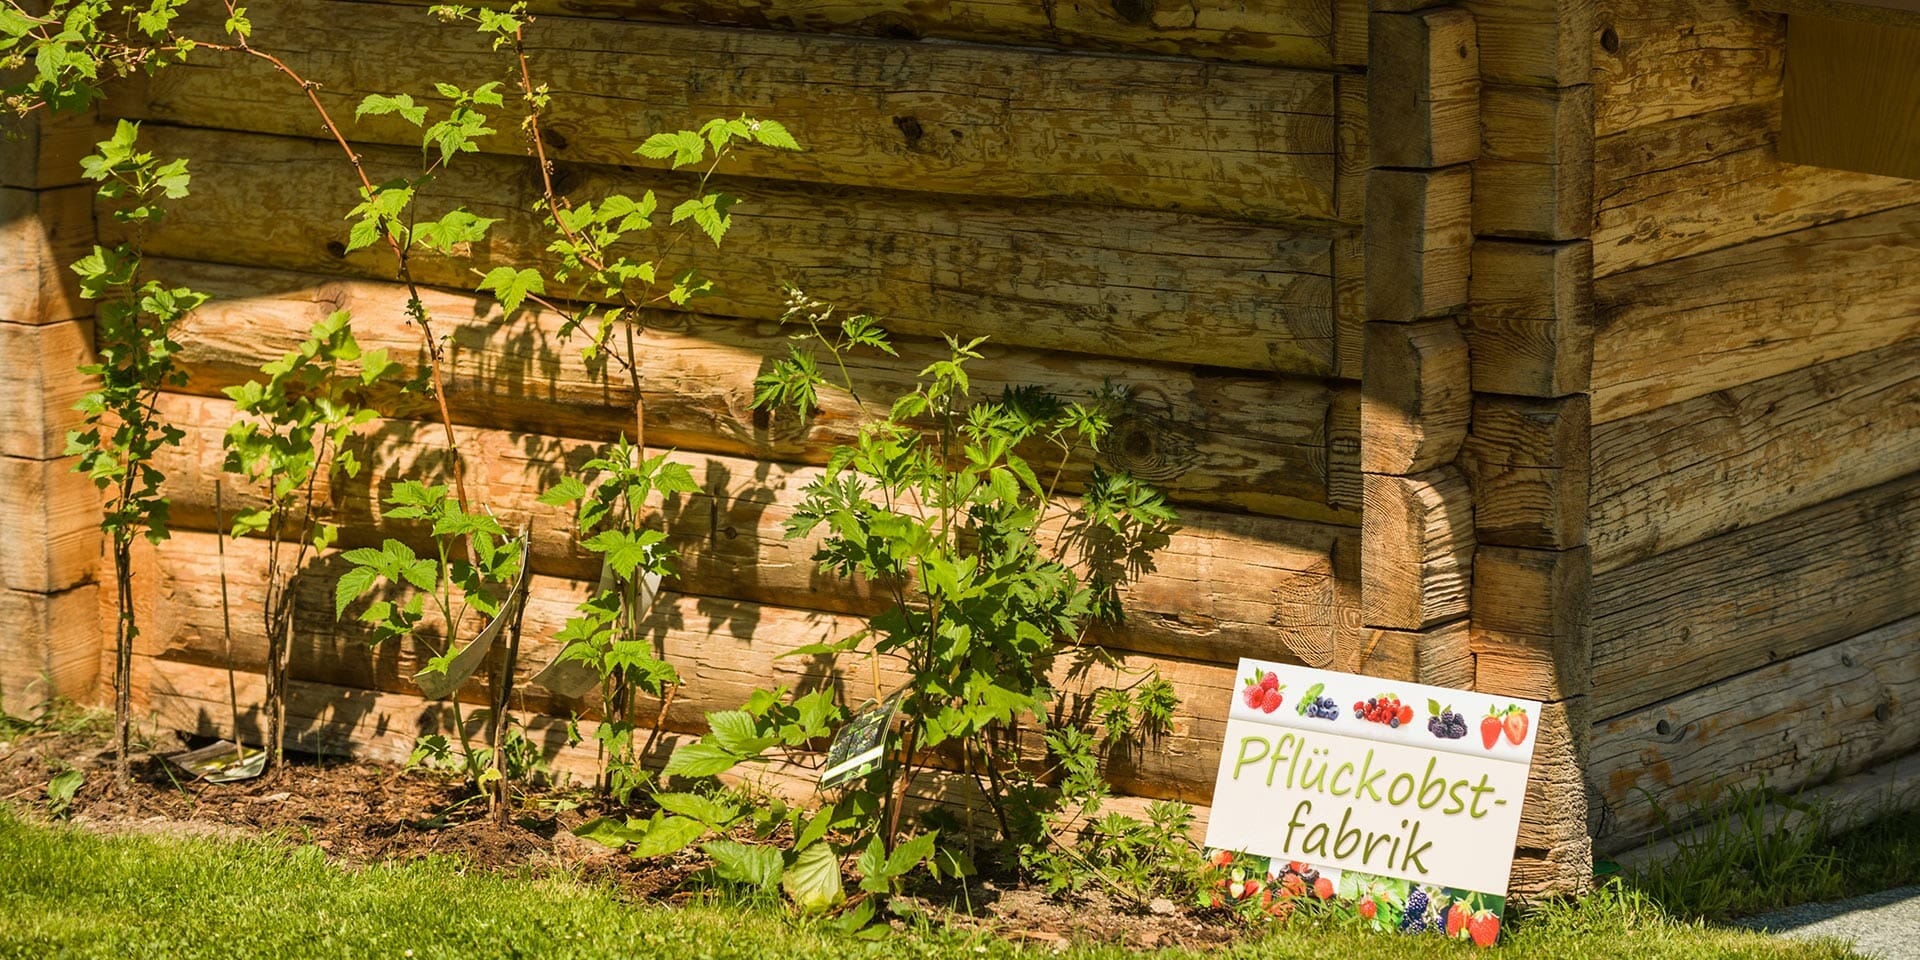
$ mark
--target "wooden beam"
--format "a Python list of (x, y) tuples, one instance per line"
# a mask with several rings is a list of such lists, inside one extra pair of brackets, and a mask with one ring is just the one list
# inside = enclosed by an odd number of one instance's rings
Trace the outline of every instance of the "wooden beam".
[(1543, 550), (1482, 545), (1474, 555), (1472, 648), (1475, 656), (1476, 691), (1541, 700), (1556, 700), (1586, 695), (1591, 689), (1591, 579), (1587, 549)]
[(1366, 323), (1365, 373), (1361, 385), (1361, 469), (1367, 473), (1416, 474), (1452, 462), (1465, 438), (1471, 406), (1467, 344), (1453, 319), (1441, 319), (1410, 324)]
[(1906, 178), (1920, 178), (1920, 87), (1912, 79), (1920, 69), (1920, 13), (1909, 11), (1899, 25), (1807, 15), (1790, 17), (1779, 150), (1785, 161)]
[[(1516, 847), (1525, 851), (1561, 851), (1588, 838), (1599, 798), (1590, 795), (1586, 773), (1593, 727), (1588, 698), (1579, 697), (1543, 704), (1536, 722), (1535, 746)], [(1591, 863), (1585, 865), (1590, 877)]]
[(1594, 782), (1603, 785), (1610, 810), (1605, 841), (1611, 847), (1632, 846), (1665, 831), (1667, 815), (1683, 821), (1690, 810), (1705, 808), (1724, 790), (1761, 787), (1787, 793), (1906, 755), (1920, 744), (1920, 667), (1920, 616), (1913, 616), (1841, 641), (1715, 682), (1605, 721), (1594, 730), (1591, 770)]
[(61, 323), (91, 314), (91, 305), (80, 299), (77, 277), (68, 266), (89, 252), (95, 239), (92, 218), (93, 186), (87, 185), (37, 191), (0, 187), (0, 250), (9, 251), (5, 263), (0, 266), (0, 323), (27, 324)]
[(1920, 5), (1911, 0), (1755, 0), (1754, 6), (1759, 9), (1782, 14), (1801, 14), (1809, 18), (1849, 21), (1898, 28), (1920, 28)]
[(1476, 239), (1472, 256), (1471, 300), (1466, 334), (1471, 352), (1473, 389), (1477, 392), (1553, 398), (1587, 391), (1593, 362), (1593, 317), (1592, 246), (1585, 241), (1553, 244)]
[(1589, 505), (1590, 439), (1588, 400), (1581, 395), (1549, 400), (1481, 394), (1474, 397), (1471, 429), (1459, 461), (1474, 489), (1476, 539), (1483, 544), (1559, 549), (1581, 546), (1585, 541)]
[(1369, 177), (1365, 230), (1366, 282), (1370, 320), (1405, 321), (1446, 315), (1467, 305), (1472, 239), (1472, 174), (1467, 165), (1432, 171), (1373, 170)]
[(95, 142), (104, 138), (104, 132), (96, 127), (91, 111), (81, 114), (42, 110), (23, 118), (10, 114), (0, 120), (0, 187), (40, 190), (77, 185), (83, 182), (80, 159), (92, 152)]
[(1480, 91), (1478, 48), (1472, 15), (1460, 8), (1442, 7), (1407, 13), (1373, 13), (1370, 18), (1370, 61), (1367, 74), (1368, 130), (1373, 167), (1435, 168), (1474, 160), (1480, 153), (1479, 123)]
[(1468, 592), (1472, 577), (1473, 535), (1471, 495), (1463, 475), (1449, 466), (1410, 477), (1366, 473), (1362, 537), (1362, 622), (1370, 627), (1417, 631), (1468, 613)]
[(0, 622), (8, 626), (0, 632), (0, 709), (10, 716), (32, 716), (41, 705), (54, 698), (83, 702), (92, 694), (101, 655), (102, 624), (96, 588), (90, 583), (53, 594), (0, 589)]
[(1920, 537), (1920, 473), (1899, 480), (1621, 567), (1594, 579), (1593, 672), (1596, 717), (1609, 719), (1699, 687), (1816, 649), (1920, 612)]
[(1483, 138), (1480, 158), (1474, 165), (1474, 230), (1477, 235), (1558, 241), (1584, 238), (1591, 233), (1594, 192), (1594, 151), (1592, 87), (1585, 85), (1551, 88), (1489, 84), (1483, 91), (1480, 115)]
[(1373, 677), (1465, 689), (1473, 687), (1474, 671), (1467, 620), (1459, 620), (1420, 631), (1366, 628), (1357, 640), (1357, 657), (1351, 662), (1342, 664), (1340, 669)]
[(1595, 133), (1602, 137), (1635, 127), (1735, 106), (1767, 102), (1778, 96), (1785, 55), (1785, 18), (1758, 9), (1748, 0), (1674, 0), (1653, 7), (1638, 0), (1598, 0), (1592, 75), (1596, 91)]
[(85, 319), (37, 325), (0, 322), (0, 418), (0, 456), (50, 460), (65, 454), (67, 432), (82, 427), (84, 418), (74, 407), (95, 384), (77, 368), (94, 360), (92, 321)]
[(1482, 79), (1490, 83), (1561, 87), (1587, 82), (1592, 62), (1591, 51), (1594, 28), (1594, 0), (1463, 0), (1462, 5), (1474, 14), (1478, 25)]
[(0, 542), (9, 545), (0, 554), (0, 587), (51, 594), (93, 580), (101, 559), (101, 495), (87, 476), (75, 472), (79, 457), (44, 460), (0, 456), (0, 488), (8, 492), (0, 502)]
[[(1325, 375), (1332, 369), (1331, 228), (1250, 224), (1181, 214), (1039, 203), (936, 199), (924, 194), (813, 189), (768, 183), (715, 183), (744, 198), (721, 250), (687, 255), (720, 290), (695, 302), (704, 315), (776, 320), (786, 307), (780, 280), (789, 278), (848, 309), (880, 314), (894, 332), (936, 338), (955, 329), (988, 335), (991, 343), (1243, 369)], [(343, 213), (354, 205), (357, 186), (333, 145), (312, 141), (196, 130), (148, 128), (155, 152), (193, 159), (195, 198), (175, 211), (147, 238), (148, 255), (225, 263), (242, 256), (251, 265), (385, 279), (394, 276), (391, 255), (371, 247), (346, 255)], [(524, 161), (473, 155), (440, 176), (421, 198), (426, 210), (441, 211), (462, 203), (477, 215), (502, 218), (486, 241), (486, 262), (543, 263), (549, 237), (525, 211), (537, 194)], [(685, 195), (685, 179), (649, 172), (566, 167), (576, 196), (657, 191), (666, 199)], [(410, 260), (415, 277), (423, 284), (472, 289), (476, 259), (416, 255)], [(375, 177), (417, 173), (419, 151), (368, 147), (361, 152)], [(271, 195), (274, 218), (250, 216)], [(651, 259), (652, 245), (620, 251)], [(556, 283), (552, 296), (570, 295)]]
[(1363, 221), (1367, 174), (1370, 167), (1369, 92), (1367, 79), (1361, 75), (1342, 74), (1336, 77), (1336, 125), (1335, 216), (1341, 223), (1356, 227)]
[(1596, 571), (1612, 570), (1637, 560), (1806, 508), (1903, 476), (1920, 464), (1920, 338), (1720, 391), (1621, 420), (1596, 425), (1592, 432), (1592, 501), (1587, 518)]

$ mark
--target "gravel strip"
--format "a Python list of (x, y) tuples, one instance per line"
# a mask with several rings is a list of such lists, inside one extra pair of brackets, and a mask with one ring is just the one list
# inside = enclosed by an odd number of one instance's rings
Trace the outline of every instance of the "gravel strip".
[(1802, 905), (1733, 921), (1738, 925), (1793, 938), (1807, 939), (1830, 937), (1853, 941), (1856, 952), (1888, 960), (1920, 960), (1920, 886), (1910, 886), (1835, 902)]

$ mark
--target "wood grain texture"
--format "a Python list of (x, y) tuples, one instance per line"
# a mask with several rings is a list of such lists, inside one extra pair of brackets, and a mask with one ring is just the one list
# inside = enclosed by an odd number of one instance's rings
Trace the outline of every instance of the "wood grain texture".
[(1609, 719), (1726, 678), (1814, 650), (1920, 612), (1920, 537), (1920, 473), (1606, 572), (1595, 574), (1593, 607), (1595, 716)]
[(1591, 35), (1596, 135), (1603, 137), (1631, 128), (1734, 106), (1766, 102), (1778, 96), (1785, 54), (1785, 18), (1759, 10), (1746, 0), (1674, 0), (1653, 5), (1634, 0), (1597, 0), (1596, 31)]
[(1364, 344), (1367, 309), (1365, 251), (1363, 232), (1360, 228), (1343, 228), (1335, 233), (1332, 245), (1334, 302), (1335, 352), (1334, 375), (1344, 379), (1361, 380), (1364, 369)]
[(1462, 8), (1444, 7), (1405, 13), (1373, 13), (1370, 17), (1370, 60), (1367, 73), (1368, 131), (1372, 166), (1415, 168), (1433, 168), (1471, 161), (1479, 155), (1480, 83), (1478, 49), (1473, 16)]
[(1344, 67), (1363, 68), (1367, 65), (1369, 56), (1368, 21), (1370, 6), (1368, 0), (1333, 0), (1334, 25), (1333, 48), (1333, 60), (1336, 65)]
[(1606, 276), (1920, 202), (1920, 184), (1905, 180), (1783, 162), (1775, 147), (1780, 126), (1780, 105), (1777, 99), (1639, 127), (1601, 140), (1595, 153), (1595, 276)]
[(1422, 472), (1452, 462), (1465, 438), (1472, 405), (1467, 344), (1452, 318), (1405, 324), (1379, 322), (1366, 324), (1365, 374), (1361, 384), (1361, 467), (1364, 472), (1407, 475)]
[[(554, 97), (542, 121), (553, 159), (578, 164), (639, 165), (632, 151), (652, 133), (696, 127), (709, 118), (748, 115), (782, 121), (807, 148), (797, 153), (752, 148), (737, 153), (725, 172), (736, 176), (977, 196), (1044, 198), (1203, 212), (1255, 219), (1328, 219), (1334, 215), (1334, 74), (1168, 58), (1089, 56), (970, 44), (934, 44), (556, 17), (539, 19), (526, 33), (532, 71)], [(468, 25), (441, 25), (427, 14), (367, 16), (368, 6), (332, 0), (252, 8), (253, 27), (275, 53), (323, 84), (318, 94), (336, 118), (347, 118), (366, 95), (406, 92), (444, 109), (433, 93), (435, 80), (495, 77), (511, 64)], [(316, 119), (303, 91), (257, 59), (202, 57), (198, 67), (153, 74), (144, 95), (123, 101), (138, 116), (183, 125), (312, 137)], [(420, 131), (397, 116), (368, 116), (351, 124), (353, 139), (418, 148)], [(517, 121), (503, 115), (481, 149), (519, 158), (527, 151)], [(176, 29), (218, 35), (225, 11), (217, 4), (183, 16)], [(647, 69), (635, 70), (620, 54), (647, 50)]]
[[(1178, 529), (1124, 589), (1128, 623), (1100, 636), (1109, 645), (1222, 662), (1249, 656), (1326, 665), (1351, 648), (1358, 631), (1358, 535), (1353, 529), (1183, 509)], [(677, 498), (646, 518), (679, 553), (673, 587), (683, 593), (798, 608), (867, 613), (880, 609), (884, 592), (818, 571), (812, 560), (818, 538), (789, 540), (784, 529), (808, 483), (821, 476), (817, 468), (683, 452), (676, 455), (702, 485), (701, 493)], [(468, 488), (510, 526), (531, 524), (536, 573), (588, 581), (598, 576), (600, 562), (575, 544), (573, 512), (536, 503), (539, 493), (591, 457), (598, 444), (580, 440), (459, 426), (456, 432), (469, 463)], [(370, 427), (358, 455), (369, 467), (357, 479), (318, 484), (315, 503), (325, 504), (348, 546), (375, 545), (392, 536), (425, 547), (419, 526), (389, 519), (379, 501), (388, 485), (401, 477), (440, 477), (444, 458), (442, 432), (430, 422), (382, 421)], [(226, 400), (165, 395), (159, 409), (186, 433), (181, 446), (161, 452), (176, 527), (211, 531), (223, 432), (233, 413)], [(258, 493), (226, 479), (223, 495), (228, 512), (260, 504)]]
[(1468, 620), (1458, 620), (1421, 631), (1408, 631), (1370, 628), (1363, 630), (1358, 642), (1358, 655), (1354, 662), (1342, 665), (1341, 669), (1374, 677), (1465, 689), (1472, 687), (1474, 676), (1473, 658), (1469, 637)]
[(1588, 542), (1593, 546), (1595, 571), (1605, 571), (1903, 476), (1920, 464), (1920, 339), (1914, 339), (1595, 426), (1592, 433), (1592, 501), (1588, 515)]
[(1585, 695), (1591, 691), (1591, 576), (1588, 549), (1544, 550), (1483, 545), (1475, 551), (1472, 603), (1474, 621), (1471, 639), (1476, 671), (1476, 691), (1541, 700), (1556, 700)]
[[(1516, 846), (1521, 851), (1545, 852), (1560, 851), (1562, 856), (1578, 848), (1590, 836), (1590, 827), (1600, 801), (1588, 788), (1585, 773), (1591, 749), (1592, 723), (1589, 698), (1576, 697), (1543, 704), (1536, 721), (1535, 745), (1524, 808)], [(1586, 864), (1590, 880), (1591, 862)]]
[(1911, 285), (1913, 244), (1920, 241), (1920, 206), (1910, 206), (1609, 278), (1597, 284), (1598, 329), (1594, 345), (1594, 415), (1596, 423), (1639, 415), (1758, 380), (1891, 347), (1920, 335), (1920, 293)]
[(0, 589), (0, 622), (8, 626), (0, 635), (0, 703), (11, 716), (34, 716), (41, 705), (54, 698), (86, 702), (93, 691), (100, 654), (103, 621), (98, 615), (97, 591), (91, 583), (53, 594)]
[(1488, 239), (1474, 242), (1470, 300), (1466, 333), (1470, 350), (1473, 389), (1478, 392), (1537, 397), (1555, 397), (1588, 391), (1593, 363), (1593, 293), (1591, 244), (1583, 241), (1559, 244), (1531, 243)]
[(0, 586), (13, 590), (52, 593), (93, 581), (102, 560), (101, 495), (87, 476), (74, 472), (79, 457), (44, 460), (0, 456), (0, 489), (7, 493), (0, 501), (0, 542), (7, 545), (0, 553)]
[[(757, 688), (783, 685), (804, 690), (830, 685), (851, 705), (874, 695), (872, 668), (877, 668), (881, 693), (905, 681), (906, 673), (894, 658), (847, 657), (838, 668), (818, 658), (777, 656), (795, 647), (847, 637), (866, 625), (859, 618), (663, 593), (646, 626), (659, 654), (679, 672), (683, 685), (666, 715), (665, 730), (702, 732), (706, 712), (737, 708)], [(1154, 668), (1174, 686), (1181, 703), (1168, 733), (1147, 749), (1110, 757), (1109, 778), (1119, 789), (1150, 796), (1205, 800), (1211, 793), (1235, 670), (1234, 666), (1119, 654), (1115, 664), (1076, 668), (1074, 654), (1064, 650), (1049, 668), (1061, 705), (1071, 714), (1076, 699)], [(329, 557), (312, 566), (299, 580), (292, 669), (294, 679), (389, 693), (419, 695), (410, 678), (430, 654), (426, 647), (392, 643), (370, 648), (371, 630), (354, 620), (336, 621), (332, 614), (333, 582), (345, 565)], [(181, 535), (155, 551), (144, 602), (152, 604), (141, 653), (160, 660), (211, 667), (225, 665), (217, 555), (210, 535)], [(595, 717), (594, 701), (563, 700), (527, 682), (533, 672), (559, 652), (551, 638), (592, 590), (592, 583), (535, 576), (530, 587), (520, 662), (521, 702), (530, 710), (556, 716), (578, 711)], [(252, 673), (264, 666), (265, 636), (257, 614), (257, 597), (264, 588), (264, 543), (248, 540), (228, 543), (228, 578), (235, 605), (233, 655), (237, 668)], [(485, 685), (471, 681), (459, 696), (471, 703), (485, 703)]]
[[(896, 332), (930, 336), (956, 331), (990, 335), (993, 342), (1169, 362), (1195, 362), (1239, 369), (1326, 374), (1332, 367), (1330, 235), (1325, 229), (1260, 226), (1177, 214), (1017, 202), (937, 201), (926, 195), (824, 191), (762, 183), (727, 186), (741, 197), (723, 250), (691, 255), (722, 292), (696, 302), (703, 314), (774, 319), (784, 310), (783, 279), (852, 310), (881, 314)], [(383, 278), (394, 276), (391, 256), (372, 247), (344, 255), (345, 213), (355, 203), (353, 182), (335, 147), (312, 141), (181, 129), (150, 129), (156, 151), (193, 159), (195, 200), (169, 216), (146, 245), (151, 255)], [(413, 272), (422, 283), (469, 289), (483, 263), (540, 263), (548, 240), (523, 213), (537, 194), (526, 164), (500, 157), (472, 157), (423, 191), (422, 211), (435, 216), (459, 203), (478, 215), (504, 218), (481, 248), (462, 258), (414, 257)], [(662, 174), (566, 167), (578, 198), (657, 188), (668, 198), (681, 196), (687, 184)], [(378, 178), (413, 169), (417, 151), (367, 147), (363, 155)]]
[(83, 417), (74, 407), (93, 386), (93, 381), (79, 372), (79, 366), (94, 361), (92, 321), (78, 320), (37, 325), (0, 322), (0, 423), (0, 456), (48, 460), (65, 454), (67, 432), (83, 426)]
[(1559, 87), (1586, 83), (1591, 69), (1591, 45), (1596, 0), (1463, 0), (1462, 5), (1474, 14), (1478, 28), (1482, 78), (1490, 83)]
[[(669, 23), (701, 23), (762, 30), (871, 36), (900, 40), (939, 39), (1075, 49), (1151, 53), (1288, 66), (1326, 67), (1332, 64), (1336, 9), (1351, 6), (1351, 0), (1281, 0), (1257, 3), (1209, 0), (1174, 8), (1153, 2), (1120, 3), (1098, 0), (1055, 0), (1047, 5), (1016, 0), (914, 0), (904, 3), (875, 0), (827, 4), (804, 0), (535, 0), (528, 7), (535, 15), (600, 18)], [(424, 7), (434, 0), (375, 0)], [(1361, 59), (1364, 65), (1364, 32), (1360, 30)]]
[(1460, 465), (1473, 487), (1475, 502), (1475, 530), (1478, 543), (1556, 549), (1576, 548), (1585, 542), (1589, 504), (1590, 452), (1589, 400), (1578, 394), (1561, 399), (1540, 399), (1481, 394), (1473, 398), (1471, 429), (1460, 454)]
[(1604, 843), (1612, 848), (1630, 846), (1653, 838), (1662, 829), (1656, 808), (1678, 815), (1707, 805), (1724, 790), (1762, 786), (1789, 794), (1833, 777), (1851, 774), (1912, 752), (1920, 742), (1920, 617), (1910, 617), (1850, 638), (1691, 690), (1674, 698), (1615, 717), (1598, 726), (1593, 733), (1592, 775), (1604, 788), (1610, 811)]
[(1443, 467), (1412, 477), (1365, 474), (1365, 509), (1362, 528), (1362, 621), (1366, 626), (1416, 631), (1467, 614), (1474, 545), (1471, 494), (1463, 475), (1451, 467)]
[(1365, 226), (1365, 270), (1369, 320), (1403, 321), (1440, 316), (1459, 309), (1467, 304), (1472, 240), (1472, 174), (1468, 165), (1430, 171), (1375, 169), (1369, 175)]
[[(1322, 380), (1259, 377), (1176, 365), (1120, 361), (1016, 348), (988, 341), (970, 375), (980, 396), (997, 397), (1005, 387), (1042, 384), (1062, 396), (1086, 400), (1112, 386), (1131, 395), (1098, 459), (1103, 466), (1150, 480), (1178, 501), (1358, 524), (1358, 451), (1335, 448), (1328, 435), (1329, 421), (1358, 416), (1357, 392)], [(648, 440), (663, 446), (792, 462), (824, 463), (835, 445), (854, 441), (867, 413), (841, 390), (822, 391), (819, 412), (803, 422), (788, 412), (773, 417), (751, 410), (754, 378), (787, 355), (791, 342), (780, 325), (649, 310), (635, 349), (643, 361)], [(633, 389), (624, 369), (589, 366), (562, 334), (564, 317), (534, 306), (504, 318), (497, 305), (474, 295), (426, 290), (423, 301), (453, 344), (442, 365), (455, 422), (604, 440), (632, 434)], [(183, 324), (178, 335), (191, 391), (207, 395), (256, 376), (260, 365), (298, 347), (309, 328), (333, 310), (350, 310), (362, 346), (385, 349), (410, 374), (426, 366), (418, 334), (407, 322), (403, 286), (160, 260), (155, 273), (211, 293), (217, 298)], [(846, 357), (847, 370), (871, 410), (878, 411), (912, 388), (918, 370), (949, 355), (945, 342), (900, 336), (897, 358), (868, 350)], [(1084, 454), (1069, 462), (1066, 481), (1077, 488), (1097, 459)], [(387, 404), (387, 410), (423, 414), (414, 406)], [(1058, 462), (1058, 451), (1045, 451), (1035, 461)]]
[(9, 113), (0, 119), (0, 187), (40, 190), (84, 183), (79, 160), (93, 151), (94, 144), (108, 132), (97, 128), (92, 114), (56, 113), (42, 110), (24, 118)]
[(1783, 14), (1802, 14), (1809, 18), (1820, 18), (1874, 24), (1890, 27), (1911, 28), (1920, 27), (1920, 6), (1909, 0), (1755, 0), (1755, 8)]
[(1781, 157), (1787, 161), (1906, 178), (1920, 178), (1920, 86), (1912, 82), (1920, 64), (1920, 17), (1909, 11), (1908, 22), (1900, 26), (1806, 15), (1788, 18), (1788, 57), (1782, 95)]
[(1342, 224), (1357, 225), (1363, 220), (1366, 188), (1366, 172), (1371, 167), (1369, 119), (1370, 105), (1368, 79), (1363, 75), (1343, 73), (1335, 78), (1336, 104), (1336, 145), (1334, 191), (1335, 216)]
[(1481, 156), (1473, 166), (1474, 196), (1473, 228), (1477, 235), (1560, 241), (1584, 238), (1591, 232), (1594, 189), (1594, 151), (1592, 87), (1586, 85), (1552, 88), (1489, 84), (1483, 91), (1480, 113), (1482, 143)]
[(0, 187), (0, 249), (7, 253), (0, 265), (0, 323), (25, 324), (61, 323), (91, 314), (91, 306), (79, 298), (78, 279), (67, 266), (90, 251), (94, 241), (92, 185), (37, 191)]

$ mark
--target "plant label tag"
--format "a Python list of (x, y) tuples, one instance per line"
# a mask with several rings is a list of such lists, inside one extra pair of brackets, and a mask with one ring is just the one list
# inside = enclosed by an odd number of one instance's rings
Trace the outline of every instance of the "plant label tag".
[(905, 696), (905, 691), (901, 690), (882, 702), (868, 706), (849, 720), (835, 736), (829, 748), (819, 782), (822, 789), (831, 788), (865, 775), (875, 769), (885, 753), (885, 743), (894, 718)]
[(1223, 873), (1221, 899), (1254, 899), (1275, 912), (1287, 912), (1300, 897), (1327, 900), (1377, 929), (1440, 934), (1487, 945), (1497, 938), (1541, 710), (1538, 702), (1242, 658), (1232, 694), (1206, 842)]

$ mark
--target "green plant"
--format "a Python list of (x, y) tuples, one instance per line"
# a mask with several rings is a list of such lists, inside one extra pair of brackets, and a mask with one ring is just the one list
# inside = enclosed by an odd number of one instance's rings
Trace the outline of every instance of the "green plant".
[(240, 417), (224, 433), (224, 469), (259, 487), (265, 505), (239, 511), (231, 520), (231, 536), (265, 533), (268, 545), (265, 598), (261, 607), (267, 639), (266, 742), (268, 772), (277, 768), (281, 759), (294, 607), (291, 578), (303, 567), (310, 551), (324, 551), (338, 539), (338, 527), (317, 518), (316, 483), (324, 476), (358, 476), (361, 461), (348, 443), (355, 429), (378, 415), (367, 403), (367, 390), (392, 377), (394, 367), (383, 350), (362, 351), (353, 335), (349, 315), (341, 310), (315, 325), (302, 345), (260, 369), (267, 377), (224, 389)]
[(78, 456), (76, 469), (87, 474), (105, 496), (101, 528), (107, 535), (113, 559), (117, 607), (115, 638), (115, 788), (129, 780), (130, 684), (133, 646), (139, 632), (132, 590), (134, 544), (143, 537), (155, 544), (168, 538), (168, 502), (159, 490), (164, 477), (153, 463), (154, 453), (184, 436), (179, 429), (160, 421), (154, 408), (161, 389), (185, 383), (186, 375), (176, 362), (175, 325), (207, 298), (203, 294), (143, 277), (141, 244), (149, 227), (165, 217), (165, 201), (187, 197), (190, 179), (185, 160), (164, 161), (137, 147), (138, 125), (123, 120), (83, 163), (83, 175), (102, 184), (97, 194), (114, 206), (112, 218), (131, 227), (132, 240), (112, 247), (94, 246), (92, 253), (73, 264), (83, 297), (97, 301), (95, 328), (96, 361), (80, 368), (99, 383), (78, 403), (86, 428), (69, 433), (66, 453)]
[(46, 788), (46, 804), (49, 817), (61, 819), (67, 815), (79, 790), (85, 781), (84, 771), (69, 767), (61, 771), (51, 778)]

